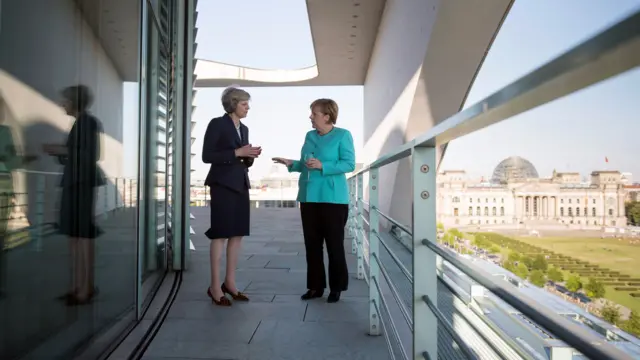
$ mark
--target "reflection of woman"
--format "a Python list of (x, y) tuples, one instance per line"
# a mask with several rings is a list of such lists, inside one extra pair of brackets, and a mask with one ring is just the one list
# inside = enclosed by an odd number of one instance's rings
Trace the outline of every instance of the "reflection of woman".
[(94, 285), (95, 239), (101, 232), (94, 222), (95, 187), (104, 185), (105, 179), (97, 163), (100, 157), (100, 149), (99, 138), (102, 128), (101, 122), (87, 111), (93, 100), (90, 90), (86, 86), (80, 85), (66, 88), (62, 91), (63, 107), (68, 115), (75, 117), (76, 121), (70, 131), (65, 145), (46, 145), (45, 149), (49, 154), (57, 156), (64, 167), (61, 184), (62, 188), (61, 206), (59, 220), (60, 232), (70, 237), (70, 244), (73, 272), (72, 286), (70, 291), (65, 297), (69, 305), (88, 303), (97, 294)]
[(300, 160), (277, 158), (272, 159), (277, 163), (285, 164), (291, 172), (301, 172), (299, 183), (298, 201), (300, 202), (301, 216), (305, 244), (307, 267), (307, 292), (301, 296), (303, 300), (321, 297), (326, 287), (326, 280), (324, 264), (323, 246), (325, 242), (327, 248), (330, 292), (327, 301), (331, 303), (339, 301), (341, 292), (348, 289), (348, 271), (344, 247), (344, 229), (348, 215), (349, 193), (345, 174), (355, 169), (355, 154), (352, 136), (348, 130), (335, 127), (338, 114), (338, 105), (332, 99), (318, 99), (311, 104), (311, 122), (314, 130), (308, 132), (301, 150)]

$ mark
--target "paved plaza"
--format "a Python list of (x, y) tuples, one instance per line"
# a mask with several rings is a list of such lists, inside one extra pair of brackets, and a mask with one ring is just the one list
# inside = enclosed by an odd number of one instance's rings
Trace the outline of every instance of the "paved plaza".
[(349, 288), (338, 304), (326, 304), (326, 297), (305, 302), (299, 296), (306, 291), (306, 267), (301, 226), (298, 209), (257, 209), (252, 212), (252, 235), (244, 240), (243, 251), (237, 270), (238, 287), (252, 299), (247, 303), (236, 302), (229, 308), (215, 306), (206, 295), (209, 279), (209, 241), (203, 234), (208, 226), (209, 212), (208, 208), (193, 208), (192, 212), (196, 219), (192, 222), (196, 234), (192, 238), (196, 250), (192, 251), (189, 270), (185, 272), (180, 290), (163, 325), (145, 354), (145, 359), (259, 359), (263, 360), (288, 359), (367, 359), (389, 359), (386, 342), (383, 337), (368, 336), (368, 287), (364, 281), (356, 279), (356, 256), (350, 254), (351, 245), (349, 240), (345, 243), (351, 278)]

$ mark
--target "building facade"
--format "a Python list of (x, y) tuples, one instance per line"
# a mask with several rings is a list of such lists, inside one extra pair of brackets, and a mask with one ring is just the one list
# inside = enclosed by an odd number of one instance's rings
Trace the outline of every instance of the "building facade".
[(550, 178), (541, 178), (533, 165), (525, 159), (518, 157), (509, 157), (495, 167), (491, 180), (471, 180), (463, 170), (441, 172), (438, 177), (438, 217), (445, 226), (520, 227), (540, 228), (549, 227), (579, 229), (598, 229), (604, 227), (626, 227), (625, 204), (630, 188), (625, 184), (628, 176), (624, 176), (618, 171), (593, 171), (588, 181), (581, 180), (581, 174), (570, 172), (554, 172)]
[[(190, 228), (189, 189), (191, 149), (191, 121), (194, 75), (196, 0), (0, 0), (0, 226), (0, 358), (72, 359), (91, 343), (93, 354), (99, 354), (143, 317), (165, 276), (172, 270), (183, 270), (187, 261)], [(80, 157), (96, 149), (97, 176), (105, 180), (95, 182), (94, 215), (99, 237), (77, 239), (59, 231), (61, 222), (70, 217), (64, 211), (60, 176), (74, 177), (76, 173), (65, 170), (74, 124), (82, 124), (89, 115), (96, 120), (95, 137), (81, 134), (72, 153)], [(80, 288), (87, 288), (85, 299)]]

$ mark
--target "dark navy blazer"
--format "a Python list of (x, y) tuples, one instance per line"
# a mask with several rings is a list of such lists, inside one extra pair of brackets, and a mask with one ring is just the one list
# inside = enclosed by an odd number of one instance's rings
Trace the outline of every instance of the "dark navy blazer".
[(250, 184), (248, 174), (248, 168), (253, 165), (254, 158), (239, 158), (235, 156), (235, 150), (249, 143), (248, 127), (241, 123), (240, 128), (241, 137), (239, 137), (235, 127), (233, 121), (229, 115), (225, 114), (224, 116), (212, 119), (207, 128), (204, 138), (202, 157), (202, 161), (211, 165), (205, 181), (205, 186), (210, 186), (217, 184), (224, 186), (239, 192), (243, 192), (250, 188)]

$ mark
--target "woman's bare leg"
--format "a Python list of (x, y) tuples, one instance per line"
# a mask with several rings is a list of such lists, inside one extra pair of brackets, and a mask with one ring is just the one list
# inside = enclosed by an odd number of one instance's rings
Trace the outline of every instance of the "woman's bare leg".
[(89, 245), (88, 254), (88, 288), (89, 292), (93, 294), (95, 287), (95, 256), (96, 258), (95, 249), (95, 239), (86, 239)]
[(77, 295), (79, 299), (84, 300), (90, 297), (93, 288), (89, 286), (93, 285), (90, 277), (92, 272), (91, 268), (93, 264), (90, 263), (92, 257), (90, 253), (92, 248), (91, 244), (92, 240), (84, 238), (78, 238), (79, 260), (78, 258), (79, 267), (78, 290)]
[(218, 300), (224, 295), (221, 289), (220, 276), (220, 262), (224, 245), (225, 239), (212, 239), (210, 246), (210, 270), (211, 277), (210, 286), (210, 290), (215, 300)]
[(238, 291), (236, 284), (236, 279), (235, 275), (238, 262), (238, 258), (240, 254), (241, 248), (241, 243), (242, 237), (233, 237), (229, 239), (227, 246), (227, 256), (226, 267), (225, 284), (229, 291), (233, 293), (237, 293)]
[(70, 237), (69, 240), (71, 268), (72, 274), (71, 285), (70, 290), (70, 294), (76, 295), (78, 293), (80, 285), (80, 266), (79, 259), (80, 261), (79, 250), (79, 239), (74, 237)]

